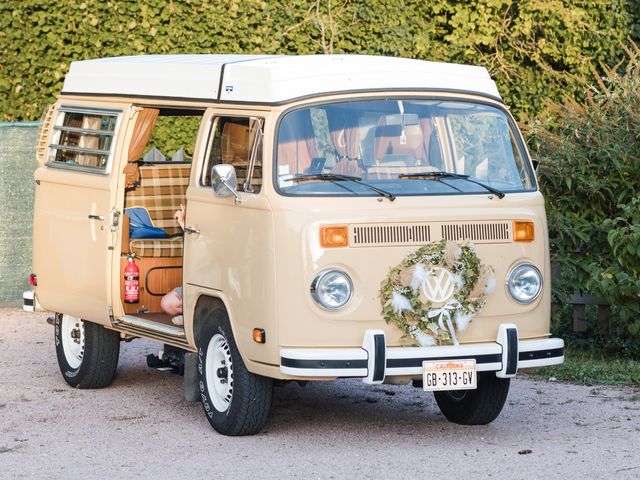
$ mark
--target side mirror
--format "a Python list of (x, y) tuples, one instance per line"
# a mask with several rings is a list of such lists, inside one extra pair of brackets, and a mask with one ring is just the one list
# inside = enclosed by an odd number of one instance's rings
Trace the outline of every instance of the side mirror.
[(232, 165), (226, 164), (218, 164), (213, 166), (211, 173), (212, 186), (214, 194), (218, 197), (225, 197), (234, 196), (236, 204), (241, 202), (237, 192), (237, 179), (235, 169)]

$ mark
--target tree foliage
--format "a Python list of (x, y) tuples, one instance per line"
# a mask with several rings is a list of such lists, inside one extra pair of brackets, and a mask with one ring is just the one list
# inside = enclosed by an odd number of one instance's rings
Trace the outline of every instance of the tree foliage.
[(0, 2), (0, 120), (36, 120), (46, 104), (56, 98), (71, 61), (109, 56), (163, 53), (259, 53), (280, 54), (353, 53), (400, 56), (441, 61), (484, 65), (490, 70), (507, 102), (521, 121), (531, 118), (542, 110), (544, 98), (559, 100), (564, 93), (580, 94), (578, 79), (588, 76), (588, 62), (612, 64), (617, 57), (620, 44), (631, 31), (630, 9), (635, 5), (624, 0), (597, 2), (590, 0), (433, 0), (366, 1), (362, 0), (281, 0), (275, 1), (243, 0), (197, 1), (192, 0), (100, 1), (70, 2), (63, 0), (21, 0), (21, 2)]
[(529, 136), (531, 148), (541, 161), (539, 176), (541, 189), (546, 195), (552, 254), (561, 267), (561, 276), (553, 291), (562, 304), (574, 290), (596, 294), (614, 304), (617, 317), (632, 335), (640, 335), (640, 186), (640, 49), (633, 44), (628, 50), (624, 67), (604, 68), (605, 76), (594, 76), (594, 85), (588, 86), (583, 103), (567, 98), (563, 103), (550, 106), (551, 115), (533, 127)]

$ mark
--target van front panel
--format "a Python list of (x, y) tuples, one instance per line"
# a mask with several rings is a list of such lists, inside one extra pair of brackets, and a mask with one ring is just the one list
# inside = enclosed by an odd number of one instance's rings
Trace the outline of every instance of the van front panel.
[[(386, 324), (381, 313), (380, 287), (390, 269), (399, 264), (408, 253), (417, 249), (421, 244), (395, 246), (381, 241), (374, 245), (321, 248), (320, 243), (320, 227), (326, 225), (399, 225), (425, 224), (431, 227), (432, 237), (436, 237), (444, 225), (499, 223), (511, 225), (514, 220), (528, 220), (534, 223), (535, 240), (531, 242), (516, 242), (511, 238), (494, 240), (487, 239), (476, 242), (478, 257), (495, 270), (496, 289), (487, 297), (486, 306), (459, 337), (461, 343), (495, 341), (499, 323), (513, 323), (518, 326), (520, 338), (543, 337), (549, 335), (550, 294), (549, 267), (545, 253), (547, 249), (547, 229), (542, 195), (535, 192), (509, 195), (502, 199), (489, 195), (430, 197), (398, 197), (394, 202), (373, 198), (321, 199), (282, 198), (278, 203), (284, 208), (275, 212), (276, 238), (279, 336), (282, 347), (352, 347), (361, 345), (364, 331), (368, 329), (381, 329), (386, 332), (388, 346), (402, 345), (400, 329)], [(322, 308), (312, 298), (310, 290), (314, 277), (328, 268), (337, 268), (347, 273), (353, 281), (353, 297), (343, 309), (331, 311)], [(543, 273), (543, 293), (530, 305), (517, 304), (508, 294), (505, 283), (508, 273), (516, 264), (532, 263)]]

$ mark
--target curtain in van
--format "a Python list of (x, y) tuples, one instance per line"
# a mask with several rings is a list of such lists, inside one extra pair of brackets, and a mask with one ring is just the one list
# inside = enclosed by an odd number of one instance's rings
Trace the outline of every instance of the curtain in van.
[(428, 117), (420, 118), (420, 124), (423, 134), (423, 144), (426, 161), (426, 165), (442, 169), (444, 168), (443, 160), (441, 152), (441, 146), (439, 141), (437, 129), (433, 119)]
[(319, 156), (317, 145), (309, 110), (305, 109), (292, 112), (285, 117), (285, 121), (281, 123), (278, 136), (278, 164), (281, 166), (288, 164), (290, 173), (297, 174), (303, 173), (311, 165), (312, 159)]
[[(82, 134), (80, 137), (78, 146), (82, 148), (95, 149), (100, 149), (100, 135), (94, 135)], [(76, 158), (76, 164), (81, 165), (95, 167), (100, 166), (100, 158), (98, 155), (85, 153), (83, 154), (78, 154)], [(99, 131), (101, 128), (101, 121), (102, 117), (95, 115), (84, 115), (83, 118), (81, 128)]]
[(147, 145), (152, 133), (156, 121), (159, 114), (159, 109), (143, 108), (137, 112), (137, 118), (128, 152), (128, 163), (124, 170), (126, 177), (126, 188), (130, 188), (136, 185), (140, 178), (138, 166), (136, 162), (142, 155)]
[(360, 133), (356, 118), (339, 112), (331, 112), (327, 111), (327, 116), (330, 133), (330, 137), (335, 151), (339, 159), (331, 173), (360, 176), (362, 172), (357, 160), (361, 159), (360, 148)]
[(360, 151), (360, 136), (359, 127), (357, 123), (357, 119), (340, 112), (331, 112), (327, 111), (327, 117), (330, 131), (330, 135), (333, 146), (339, 158), (356, 159), (361, 158)]
[(429, 159), (430, 149), (430, 143), (431, 137), (433, 130), (433, 126), (431, 118), (427, 117), (422, 117), (419, 121), (422, 132), (423, 143), (424, 157), (426, 160), (427, 164), (433, 164), (433, 159)]

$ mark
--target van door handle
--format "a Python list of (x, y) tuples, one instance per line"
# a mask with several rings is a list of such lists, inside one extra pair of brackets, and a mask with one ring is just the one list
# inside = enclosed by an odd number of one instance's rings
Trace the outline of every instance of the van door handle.
[(197, 229), (193, 227), (189, 226), (185, 226), (184, 229), (185, 232), (189, 234), (200, 234), (200, 231)]
[(104, 221), (104, 216), (99, 215), (89, 214), (88, 217), (89, 219), (94, 220)]

